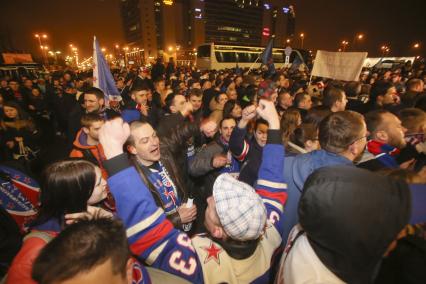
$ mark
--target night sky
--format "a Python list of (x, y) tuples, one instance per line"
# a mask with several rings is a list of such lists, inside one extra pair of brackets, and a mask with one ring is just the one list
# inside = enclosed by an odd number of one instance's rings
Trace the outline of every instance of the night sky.
[[(283, 1), (283, 4), (294, 4), (296, 8), (296, 34), (305, 33), (304, 47), (310, 49), (338, 50), (340, 41), (346, 40), (352, 43), (356, 34), (361, 32), (366, 35), (362, 42), (357, 42), (357, 50), (362, 49), (368, 51), (370, 56), (379, 56), (382, 44), (390, 45), (392, 56), (425, 55), (426, 51), (426, 0), (407, 0), (403, 1), (387, 0), (354, 1), (338, 0), (296, 0), (294, 1)], [(105, 47), (111, 52), (116, 43), (122, 45), (124, 41), (120, 17), (119, 0), (3, 0), (1, 4), (2, 15), (0, 19), (0, 32), (9, 32), (12, 36), (13, 44), (16, 49), (24, 50), (39, 54), (38, 44), (34, 36), (36, 32), (47, 33), (49, 37), (47, 44), (51, 49), (59, 50), (66, 54), (71, 50), (68, 46), (71, 42), (78, 47), (81, 55), (90, 56), (93, 36), (97, 35), (101, 46)], [(412, 47), (415, 42), (421, 42), (421, 49), (416, 51)], [(301, 41), (297, 40), (294, 46), (299, 47)]]

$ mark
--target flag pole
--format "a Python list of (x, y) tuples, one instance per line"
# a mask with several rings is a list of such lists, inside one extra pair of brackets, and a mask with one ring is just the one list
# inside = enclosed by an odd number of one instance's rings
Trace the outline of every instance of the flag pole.
[(253, 67), (258, 61), (260, 57), (260, 54), (257, 59), (255, 61), (250, 67), (248, 71), (249, 74), (250, 71)]

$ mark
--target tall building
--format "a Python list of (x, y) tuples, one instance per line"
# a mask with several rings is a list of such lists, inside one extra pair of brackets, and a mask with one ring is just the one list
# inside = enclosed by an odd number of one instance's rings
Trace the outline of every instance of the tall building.
[[(276, 36), (275, 46), (282, 46), (284, 42), (284, 28), (285, 16), (282, 11), (282, 1), (274, 0), (269, 1), (251, 0), (121, 0), (121, 14), (126, 43), (131, 53), (135, 47), (143, 51), (143, 56), (147, 61), (162, 55), (166, 57), (184, 57), (200, 44), (211, 42), (221, 44), (255, 46), (264, 46), (272, 34)], [(269, 34), (265, 35), (264, 27), (270, 30)], [(272, 2), (269, 7), (265, 2)]]
[[(262, 21), (262, 9), (261, 5), (256, 5), (254, 0), (251, 6), (248, 1), (220, 0), (205, 0), (205, 37), (207, 42), (212, 42), (220, 44), (230, 44), (237, 45), (258, 46), (261, 44)], [(243, 5), (242, 2), (247, 2), (247, 5)]]

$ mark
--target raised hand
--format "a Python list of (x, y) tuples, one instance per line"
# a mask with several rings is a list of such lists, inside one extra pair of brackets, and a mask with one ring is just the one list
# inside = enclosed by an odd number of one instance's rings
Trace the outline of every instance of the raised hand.
[(242, 117), (238, 125), (239, 128), (245, 128), (250, 121), (251, 120), (257, 115), (256, 110), (256, 106), (254, 105), (250, 105), (243, 109), (242, 113)]
[(127, 123), (123, 122), (122, 118), (116, 118), (106, 122), (102, 127), (99, 132), (99, 141), (103, 147), (106, 158), (110, 159), (123, 153), (123, 146), (130, 134), (130, 129)]
[(206, 120), (201, 123), (200, 130), (206, 137), (213, 137), (217, 130), (217, 123), (214, 121), (210, 120)]
[(270, 130), (275, 129), (275, 130), (280, 128), (280, 124), (279, 117), (274, 104), (273, 103), (273, 102), (267, 100), (261, 99), (256, 110), (259, 115), (268, 122)]

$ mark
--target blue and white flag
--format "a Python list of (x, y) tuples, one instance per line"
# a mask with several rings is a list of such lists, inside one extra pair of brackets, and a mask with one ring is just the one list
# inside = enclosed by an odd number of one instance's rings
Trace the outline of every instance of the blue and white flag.
[(263, 52), (261, 56), (262, 62), (262, 64), (267, 65), (272, 59), (273, 40), (273, 38), (271, 38), (268, 44)]
[(277, 72), (276, 71), (273, 61), (273, 38), (271, 38), (268, 44), (263, 52), (261, 56), (262, 62), (262, 64), (267, 66), (268, 68), (268, 73), (270, 76)]
[(109, 100), (121, 101), (120, 93), (117, 88), (113, 77), (110, 71), (109, 66), (104, 57), (99, 46), (99, 44), (95, 35), (93, 46), (93, 85), (103, 91), (105, 95), (105, 101), (108, 105)]

